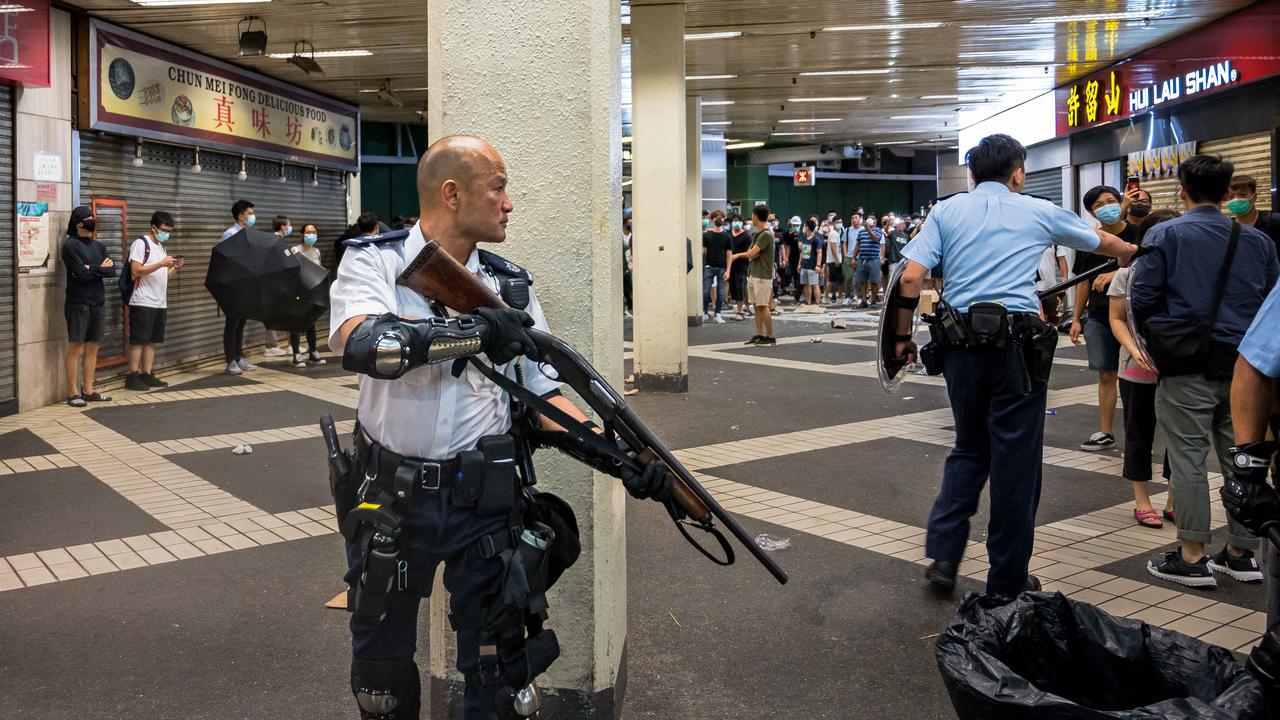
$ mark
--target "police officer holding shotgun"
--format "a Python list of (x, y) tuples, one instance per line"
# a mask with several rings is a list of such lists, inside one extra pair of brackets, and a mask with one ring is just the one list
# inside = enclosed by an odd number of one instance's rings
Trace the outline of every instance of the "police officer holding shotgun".
[(932, 341), (918, 352), (930, 374), (944, 373), (956, 432), (955, 445), (946, 460), (942, 485), (928, 521), (926, 555), (933, 560), (925, 575), (935, 592), (951, 592), (969, 535), (969, 523), (988, 478), (991, 484), (987, 592), (1013, 595), (1039, 584), (1027, 571), (1040, 492), (1047, 382), (1057, 341), (1056, 329), (1040, 320), (1035, 285), (1038, 258), (1052, 243), (1128, 260), (1136, 248), (1110, 234), (1093, 230), (1077, 216), (1044, 200), (1020, 194), (1025, 182), (1025, 147), (1005, 134), (983, 138), (965, 157), (975, 188), (937, 203), (913, 241), (901, 251), (907, 263), (891, 293), (889, 312), (897, 312), (894, 356), (914, 362), (918, 351), (912, 338), (913, 317), (928, 269), (944, 263), (948, 276), (943, 299), (929, 323)]
[[(537, 691), (531, 683), (560, 653), (552, 631), (541, 626), (546, 616), (547, 556), (556, 556), (558, 543), (576, 542), (576, 528), (567, 507), (549, 517), (527, 489), (527, 443), (520, 443), (509, 396), (463, 360), (484, 362), (590, 427), (585, 415), (559, 391), (560, 384), (520, 357), (537, 353), (526, 328), (547, 326), (525, 270), (475, 246), (480, 242), (503, 243), (511, 204), (504, 161), (491, 145), (476, 137), (452, 136), (431, 144), (418, 168), (421, 221), (410, 230), (350, 240), (331, 291), (331, 348), (342, 350), (344, 367), (360, 374), (358, 419), (354, 455), (339, 451), (334, 433), (327, 430), (337, 511), (346, 543), (353, 656), (350, 682), (362, 719), (397, 720), (419, 717), (420, 681), (414, 658), (419, 600), (430, 595), (437, 565), (444, 563), (444, 585), (451, 593), (450, 621), (458, 636), (457, 668), (465, 677), (464, 719), (494, 719), (498, 690), (513, 691), (518, 713), (537, 713)], [(396, 279), (430, 238), (511, 306), (459, 315), (395, 283)], [(672, 491), (673, 477), (665, 466), (656, 463), (620, 473), (628, 492), (638, 498), (666, 499)]]

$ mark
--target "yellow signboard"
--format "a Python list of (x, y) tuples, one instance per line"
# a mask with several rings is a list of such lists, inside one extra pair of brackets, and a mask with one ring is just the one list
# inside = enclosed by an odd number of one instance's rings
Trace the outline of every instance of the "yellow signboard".
[(91, 26), (92, 72), (91, 127), (119, 133), (353, 171), (359, 171), (359, 110), (355, 107), (192, 52), (166, 43), (94, 20)]

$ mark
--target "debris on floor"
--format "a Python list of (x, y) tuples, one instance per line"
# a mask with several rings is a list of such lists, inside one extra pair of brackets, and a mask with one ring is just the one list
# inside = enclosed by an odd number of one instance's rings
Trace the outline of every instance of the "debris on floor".
[(759, 534), (754, 539), (755, 543), (763, 550), (767, 552), (773, 552), (789, 548), (791, 544), (791, 538), (787, 537), (777, 537), (766, 534)]
[(252, 446), (247, 444), (240, 445), (236, 445), (232, 450), (233, 455), (241, 455), (252, 454), (253, 450)]

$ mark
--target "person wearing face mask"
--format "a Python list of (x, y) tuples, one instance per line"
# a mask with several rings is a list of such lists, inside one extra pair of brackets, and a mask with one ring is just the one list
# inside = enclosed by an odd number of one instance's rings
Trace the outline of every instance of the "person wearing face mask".
[[(306, 331), (308, 346), (308, 356), (304, 357), (300, 349), (300, 333), (296, 332), (290, 333), (290, 344), (293, 356), (293, 366), (302, 368), (308, 364), (315, 365), (323, 365), (327, 362), (319, 355), (316, 337), (316, 329), (313, 323)], [(318, 230), (316, 225), (309, 223), (303, 226), (302, 244), (294, 247), (291, 252), (300, 255), (304, 262), (311, 262), (323, 267), (320, 250), (315, 246), (318, 239)]]
[(1232, 215), (1243, 225), (1250, 226), (1262, 231), (1272, 239), (1280, 253), (1280, 215), (1273, 212), (1259, 211), (1256, 205), (1257, 195), (1257, 182), (1254, 177), (1247, 175), (1237, 175), (1232, 178), (1226, 209)]
[(730, 226), (731, 249), (727, 257), (729, 268), (723, 276), (729, 281), (729, 296), (736, 304), (736, 312), (732, 319), (739, 321), (754, 314), (752, 310), (746, 307), (746, 295), (748, 259), (739, 257), (747, 252), (751, 245), (751, 234), (746, 231), (741, 216), (733, 215)]
[(733, 241), (724, 226), (724, 211), (717, 210), (711, 216), (711, 229), (704, 232), (702, 241), (704, 270), (703, 275), (703, 320), (713, 320), (718, 324), (723, 324), (722, 310), (727, 298), (726, 281), (724, 276), (727, 268), (727, 257)]
[(622, 242), (623, 246), (623, 264), (624, 274), (623, 278), (624, 304), (624, 316), (630, 316), (633, 308), (633, 244), (632, 219), (629, 212), (624, 214)]
[[(264, 326), (264, 356), (279, 357), (287, 355), (287, 352), (279, 347), (279, 337), (276, 332)], [(284, 215), (277, 215), (272, 222), (272, 233), (283, 239), (293, 236), (293, 228), (290, 218)]]
[[(1086, 341), (1089, 369), (1098, 374), (1099, 429), (1080, 445), (1081, 450), (1094, 452), (1115, 447), (1113, 428), (1118, 396), (1117, 382), (1121, 347), (1110, 328), (1107, 290), (1115, 272), (1098, 275), (1092, 282), (1077, 284), (1070, 331), (1070, 340), (1079, 347), (1082, 333)], [(1111, 186), (1099, 185), (1085, 192), (1083, 203), (1098, 221), (1102, 230), (1132, 244), (1136, 244), (1137, 228), (1125, 222), (1120, 191)], [(1072, 271), (1077, 275), (1106, 263), (1109, 259), (1097, 253), (1077, 252)]]
[[(243, 356), (243, 338), (246, 318), (229, 315), (225, 316), (223, 339), (224, 359), (227, 363), (226, 374), (239, 375), (246, 371), (256, 370), (257, 366), (247, 362)], [(225, 240), (244, 229), (253, 227), (256, 222), (253, 203), (242, 199), (235, 202), (231, 209), (231, 214), (235, 222), (222, 233), (220, 240)]]
[(1140, 226), (1145, 218), (1149, 215), (1152, 209), (1152, 199), (1148, 192), (1139, 188), (1131, 188), (1125, 192), (1126, 198), (1125, 219), (1130, 225)]
[(125, 387), (130, 390), (140, 391), (168, 387), (167, 383), (158, 379), (153, 372), (155, 345), (164, 342), (167, 314), (167, 291), (169, 280), (183, 264), (182, 257), (168, 255), (164, 245), (170, 238), (174, 225), (173, 217), (165, 211), (156, 211), (151, 218), (150, 232), (135, 240), (130, 249), (128, 260), (134, 284), (128, 303), (129, 338), (127, 351), (129, 370), (125, 378)]
[[(72, 211), (61, 251), (61, 258), (67, 273), (64, 313), (68, 328), (68, 350), (64, 360), (64, 364), (69, 390), (68, 404), (74, 407), (84, 407), (87, 402), (106, 401), (111, 399), (95, 391), (94, 383), (99, 345), (104, 333), (103, 307), (105, 302), (104, 278), (114, 277), (117, 270), (104, 245), (94, 238), (95, 219), (89, 207), (81, 206)], [(78, 382), (81, 363), (83, 366), (83, 384)]]
[(710, 212), (705, 209), (701, 211), (701, 226), (704, 231), (708, 229), (710, 225)]
[(800, 249), (800, 242), (803, 235), (801, 220), (799, 216), (792, 216), (789, 220), (785, 230), (779, 235), (780, 253), (779, 266), (783, 275), (782, 284), (783, 289), (790, 289), (796, 306), (801, 303), (802, 287), (799, 277)]

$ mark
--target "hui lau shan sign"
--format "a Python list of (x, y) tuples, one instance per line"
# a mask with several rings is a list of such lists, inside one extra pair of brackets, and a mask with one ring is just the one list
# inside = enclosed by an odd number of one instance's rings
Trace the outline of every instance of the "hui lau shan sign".
[(355, 107), (124, 29), (93, 20), (90, 29), (91, 67), (90, 128), (123, 134), (348, 171), (359, 172), (359, 110)]
[(1055, 98), (1056, 130), (1059, 136), (1196, 99), (1280, 74), (1280, 54), (1276, 49), (1275, 29), (1280, 21), (1280, 2), (1270, 0), (1252, 6), (1057, 89)]

